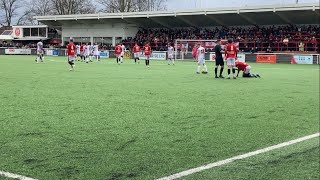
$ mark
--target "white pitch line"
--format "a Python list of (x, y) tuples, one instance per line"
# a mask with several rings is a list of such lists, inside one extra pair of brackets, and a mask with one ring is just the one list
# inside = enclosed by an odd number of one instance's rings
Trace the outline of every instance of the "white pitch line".
[(24, 176), (11, 173), (2, 171), (0, 171), (0, 177), (3, 176), (1, 177), (5, 177), (21, 180), (38, 180), (36, 179), (35, 179), (27, 177)]
[(320, 134), (319, 132), (314, 134), (286, 142), (272, 146), (267, 147), (262, 149), (251, 152), (241, 155), (232, 157), (228, 159), (223, 160), (213, 163), (211, 163), (206, 165), (191, 169), (178, 173), (165, 177), (157, 179), (158, 180), (172, 180), (180, 178), (196, 173), (206, 170), (216, 167), (220, 166), (233, 162), (237, 160), (241, 160), (249, 157), (264, 153), (277, 149), (287, 146), (295, 144), (301, 142), (318, 137), (320, 136)]

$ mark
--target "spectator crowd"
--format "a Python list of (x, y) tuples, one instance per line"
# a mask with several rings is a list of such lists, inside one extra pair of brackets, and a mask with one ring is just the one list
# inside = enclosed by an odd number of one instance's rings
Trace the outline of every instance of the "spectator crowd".
[(210, 28), (191, 28), (169, 29), (140, 29), (134, 38), (126, 39), (122, 41), (128, 46), (136, 42), (142, 45), (146, 42), (150, 42), (152, 46), (155, 50), (162, 50), (169, 43), (174, 43), (176, 39), (208, 40), (221, 39), (230, 39), (230, 38), (239, 43), (240, 50), (249, 52), (252, 51), (298, 51), (302, 42), (304, 45), (304, 50), (309, 51), (315, 51), (320, 40), (320, 26), (314, 26), (310, 25), (306, 26), (291, 26), (277, 26), (255, 27), (225, 27), (208, 29)]

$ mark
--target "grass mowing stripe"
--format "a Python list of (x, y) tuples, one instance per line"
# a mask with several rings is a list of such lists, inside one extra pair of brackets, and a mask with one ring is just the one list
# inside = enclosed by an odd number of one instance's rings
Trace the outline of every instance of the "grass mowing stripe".
[(297, 139), (282, 143), (272, 146), (268, 147), (258, 150), (234, 157), (206, 165), (191, 169), (178, 173), (165, 177), (158, 179), (159, 180), (172, 180), (180, 178), (196, 173), (206, 170), (216, 167), (220, 166), (239, 160), (254, 156), (260, 154), (264, 153), (277, 149), (291, 145), (308, 140), (318, 137), (319, 137), (320, 133), (316, 133), (311, 135), (303, 137)]
[(31, 178), (20, 175), (15, 174), (7, 172), (1, 171), (0, 172), (0, 178), (1, 176), (5, 177), (12, 178), (19, 180), (37, 180), (32, 178)]

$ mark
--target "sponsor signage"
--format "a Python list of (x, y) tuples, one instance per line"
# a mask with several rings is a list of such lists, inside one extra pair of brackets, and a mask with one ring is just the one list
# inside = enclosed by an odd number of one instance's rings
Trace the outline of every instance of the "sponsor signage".
[(292, 60), (292, 64), (313, 64), (313, 56), (311, 55), (294, 55)]
[(12, 55), (27, 55), (31, 54), (31, 49), (5, 49), (5, 54)]
[[(245, 62), (245, 54), (238, 54), (237, 56), (237, 60), (243, 62)], [(215, 61), (216, 57), (215, 53), (210, 53), (210, 57), (209, 61)], [(223, 59), (225, 57), (224, 53), (223, 55), (222, 53)]]
[(109, 51), (104, 51), (106, 52), (100, 52), (100, 58), (109, 58)]
[(258, 54), (256, 57), (256, 62), (259, 63), (268, 63), (275, 64), (276, 62), (276, 55), (262, 55)]
[[(150, 57), (150, 59), (159, 60), (166, 60), (166, 53), (164, 52), (153, 52)], [(145, 59), (145, 57), (143, 53), (142, 53), (140, 54), (139, 55), (140, 60), (141, 59)]]

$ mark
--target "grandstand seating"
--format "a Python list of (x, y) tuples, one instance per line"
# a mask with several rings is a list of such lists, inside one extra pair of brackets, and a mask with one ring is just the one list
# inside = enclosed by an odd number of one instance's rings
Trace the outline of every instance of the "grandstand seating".
[[(267, 51), (268, 47), (273, 51), (299, 51), (299, 45), (302, 41), (305, 51), (316, 51), (320, 40), (320, 26), (310, 26), (285, 26), (253, 27), (232, 27), (234, 28), (226, 27), (209, 29), (209, 28), (204, 29), (192, 28), (168, 29), (140, 29), (134, 38), (130, 39), (125, 39), (123, 43), (131, 47), (136, 41), (142, 46), (146, 41), (150, 42), (154, 50), (160, 50), (165, 49), (165, 46), (169, 43), (173, 43), (175, 39), (220, 39), (218, 38), (225, 39), (231, 38), (238, 42), (240, 50), (249, 52), (253, 50), (258, 51)], [(284, 44), (283, 40), (287, 38), (289, 42)]]

